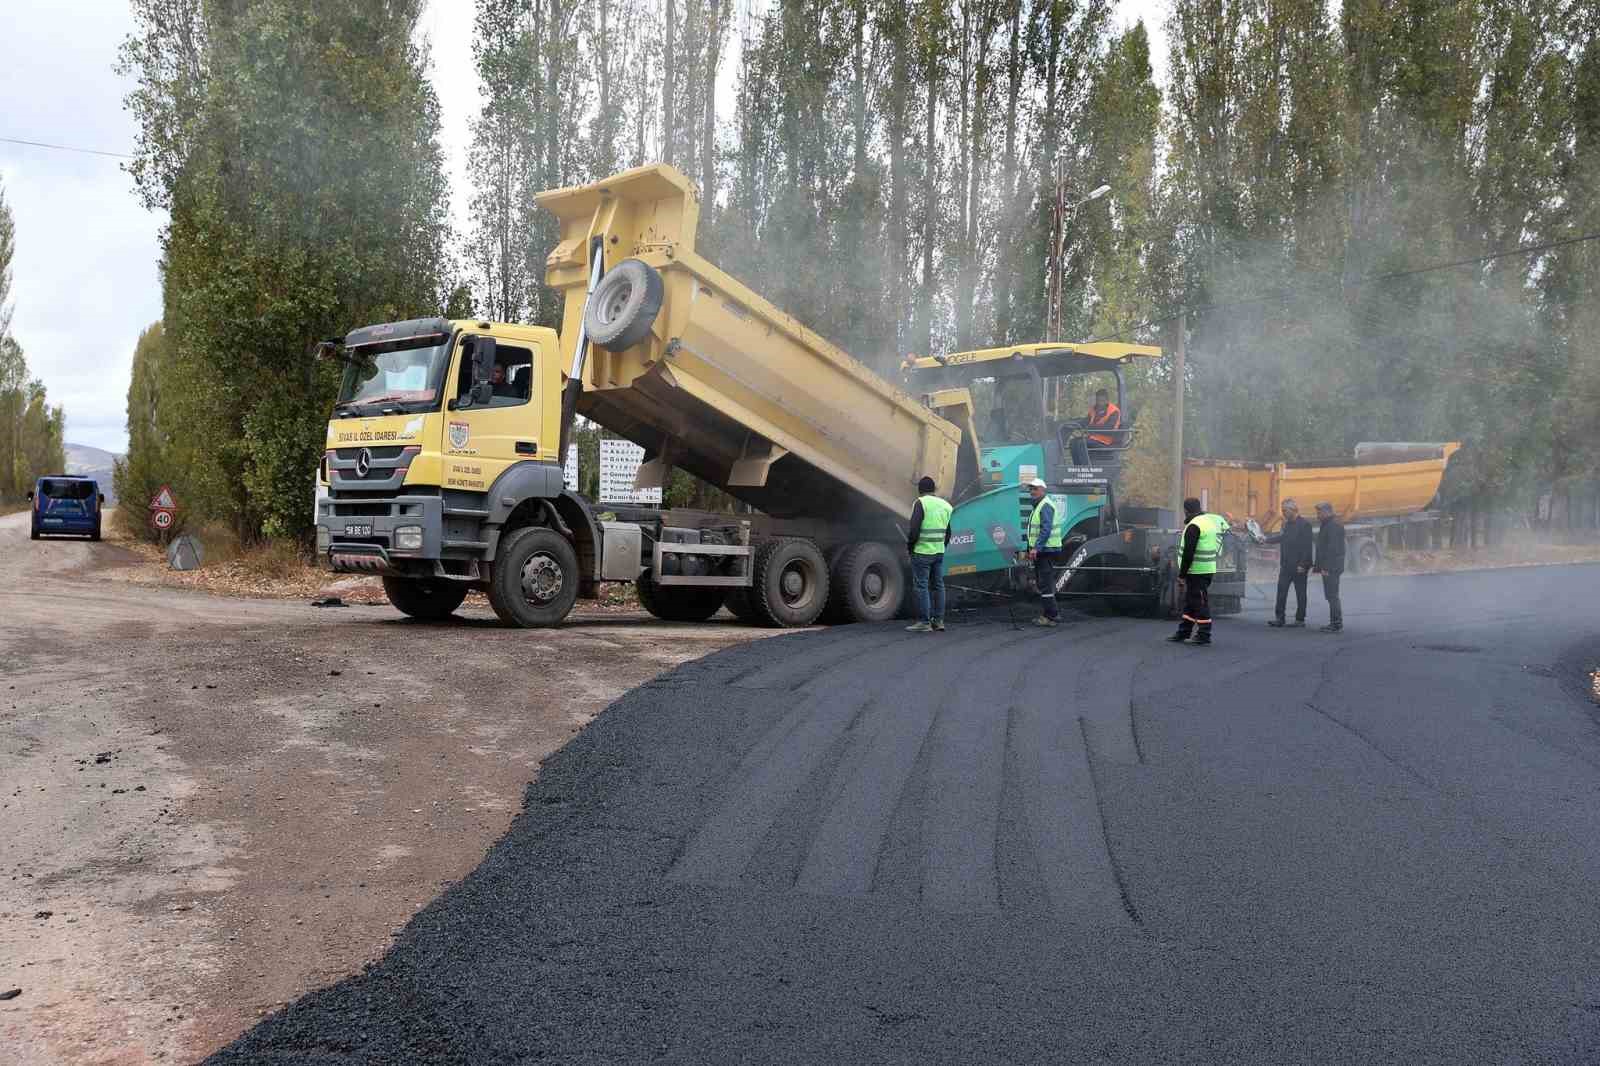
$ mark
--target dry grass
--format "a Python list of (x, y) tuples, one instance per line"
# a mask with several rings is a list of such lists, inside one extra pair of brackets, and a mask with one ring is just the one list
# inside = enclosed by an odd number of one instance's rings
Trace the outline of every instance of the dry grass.
[[(332, 573), (317, 566), (291, 542), (277, 541), (242, 547), (226, 528), (207, 528), (198, 534), (204, 553), (202, 567), (185, 573), (169, 568), (163, 549), (131, 536), (118, 526), (107, 532), (107, 539), (138, 556), (138, 564), (113, 572), (122, 579), (139, 584), (187, 588), (230, 597), (311, 601), (334, 595), (349, 604), (387, 604), (380, 578)], [(579, 601), (578, 610), (633, 611), (639, 608), (633, 585), (603, 584), (599, 601)], [(468, 596), (467, 605), (487, 607), (487, 599), (475, 591)]]
[(1600, 562), (1600, 544), (1560, 544), (1526, 540), (1473, 549), (1462, 548), (1431, 550), (1386, 549), (1379, 573), (1410, 574), (1500, 568), (1505, 567)]

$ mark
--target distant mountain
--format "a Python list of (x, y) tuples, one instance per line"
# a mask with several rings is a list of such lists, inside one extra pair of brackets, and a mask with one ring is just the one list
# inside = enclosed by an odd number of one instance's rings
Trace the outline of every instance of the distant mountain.
[(94, 477), (98, 482), (109, 503), (114, 500), (113, 475), (113, 463), (124, 457), (95, 447), (66, 443), (64, 447), (66, 455), (66, 474)]

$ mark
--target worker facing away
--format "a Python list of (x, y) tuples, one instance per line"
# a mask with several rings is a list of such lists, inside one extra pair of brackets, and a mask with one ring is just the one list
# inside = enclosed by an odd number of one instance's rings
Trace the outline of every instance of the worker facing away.
[(1034, 503), (1026, 531), (1026, 556), (1034, 564), (1035, 582), (1041, 598), (1041, 613), (1034, 623), (1040, 626), (1054, 626), (1058, 624), (1059, 616), (1056, 598), (1056, 576), (1064, 533), (1055, 505), (1046, 492), (1046, 482), (1035, 477), (1028, 485), (1029, 494)]
[(1074, 438), (1071, 443), (1072, 457), (1075, 464), (1081, 466), (1090, 465), (1091, 460), (1089, 448), (1115, 449), (1117, 443), (1113, 435), (1105, 432), (1097, 433), (1096, 430), (1120, 430), (1120, 409), (1110, 401), (1108, 390), (1100, 389), (1095, 392), (1093, 404), (1084, 423), (1087, 432), (1084, 437)]
[(1323, 587), (1329, 610), (1329, 623), (1321, 628), (1323, 632), (1342, 632), (1342, 605), (1340, 595), (1340, 580), (1344, 570), (1346, 541), (1344, 528), (1329, 503), (1323, 502), (1316, 505), (1319, 527), (1316, 535), (1313, 571), (1323, 577)]
[(912, 564), (913, 589), (919, 619), (906, 629), (912, 632), (945, 631), (944, 619), (946, 598), (943, 571), (944, 556), (950, 537), (951, 504), (935, 494), (936, 484), (932, 478), (923, 476), (918, 483), (919, 498), (911, 511), (908, 536), (908, 548)]
[(1216, 573), (1222, 547), (1222, 537), (1229, 527), (1227, 520), (1220, 515), (1203, 513), (1199, 499), (1191, 497), (1184, 500), (1186, 522), (1180, 559), (1179, 580), (1184, 596), (1184, 608), (1177, 631), (1169, 640), (1178, 643), (1188, 641), (1193, 633), (1193, 644), (1208, 645), (1212, 642), (1212, 622), (1209, 606), (1209, 588)]
[[(1295, 499), (1285, 499), (1282, 504), (1283, 525), (1278, 533), (1264, 538), (1263, 543), (1280, 544), (1280, 563), (1274, 619), (1267, 624), (1276, 628), (1305, 626), (1308, 576), (1312, 567), (1314, 534), (1309, 522), (1301, 516)], [(1296, 596), (1296, 613), (1293, 623), (1286, 622), (1287, 594), (1292, 585)]]

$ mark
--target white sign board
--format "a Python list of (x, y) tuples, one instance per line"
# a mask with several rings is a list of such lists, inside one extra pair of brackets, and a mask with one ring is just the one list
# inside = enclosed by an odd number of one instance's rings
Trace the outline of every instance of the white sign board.
[(569, 444), (565, 458), (564, 473), (564, 484), (566, 489), (570, 491), (578, 491), (578, 453), (576, 444)]
[(634, 482), (644, 458), (644, 448), (626, 440), (602, 439), (599, 443), (600, 468), (599, 473), (599, 500), (603, 502), (650, 504), (660, 505), (662, 496), (660, 488), (634, 489)]

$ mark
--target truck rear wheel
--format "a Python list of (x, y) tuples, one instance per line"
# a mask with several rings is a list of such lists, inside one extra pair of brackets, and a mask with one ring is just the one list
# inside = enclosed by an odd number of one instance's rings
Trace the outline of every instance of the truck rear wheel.
[(1378, 566), (1382, 558), (1382, 550), (1375, 539), (1365, 538), (1358, 542), (1354, 555), (1354, 571), (1359, 574), (1365, 574), (1373, 572)]
[(814, 623), (828, 600), (828, 572), (822, 553), (811, 540), (792, 537), (778, 537), (762, 545), (755, 554), (751, 602), (759, 618), (769, 626), (784, 627), (806, 626)]
[(579, 570), (576, 554), (571, 544), (558, 532), (544, 527), (524, 527), (502, 539), (495, 560), (489, 591), (490, 602), (497, 616), (506, 624), (529, 628), (558, 625), (571, 610), (579, 591)]
[(653, 616), (666, 621), (699, 622), (708, 620), (722, 607), (727, 594), (723, 588), (686, 586), (660, 586), (654, 582), (652, 572), (646, 569), (636, 581), (636, 589), (641, 605)]
[(606, 273), (587, 302), (584, 314), (585, 333), (590, 341), (609, 351), (620, 352), (642, 341), (648, 335), (662, 304), (664, 286), (660, 273), (639, 259), (625, 259)]
[(878, 622), (892, 620), (897, 614), (907, 591), (900, 555), (881, 542), (869, 541), (846, 546), (835, 558), (829, 573), (829, 614), (837, 621)]
[(462, 603), (468, 590), (464, 583), (433, 579), (418, 579), (390, 576), (385, 576), (382, 580), (386, 596), (394, 607), (410, 617), (424, 621), (438, 621), (450, 616)]

